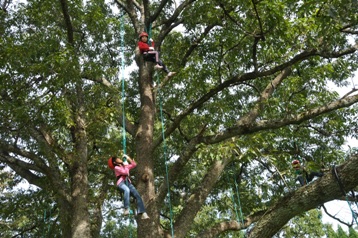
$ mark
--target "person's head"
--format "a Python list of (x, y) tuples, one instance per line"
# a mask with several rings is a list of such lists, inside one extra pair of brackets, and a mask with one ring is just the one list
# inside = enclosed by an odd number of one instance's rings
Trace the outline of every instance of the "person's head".
[(122, 165), (123, 164), (123, 160), (119, 158), (116, 156), (112, 156), (112, 162), (114, 166), (118, 165)]
[(148, 40), (148, 34), (146, 32), (142, 32), (139, 36), (139, 40), (143, 42), (147, 42)]
[(292, 163), (292, 167), (295, 169), (299, 169), (301, 165), (300, 164), (299, 160), (293, 160)]

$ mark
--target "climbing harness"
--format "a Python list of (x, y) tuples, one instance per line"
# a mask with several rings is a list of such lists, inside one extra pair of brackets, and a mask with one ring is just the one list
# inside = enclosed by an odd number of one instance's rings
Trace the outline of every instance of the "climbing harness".
[[(164, 155), (164, 159), (166, 171), (166, 183), (168, 190), (168, 198), (170, 213), (170, 221), (171, 233), (171, 237), (174, 238), (173, 218), (173, 213), (172, 209), (170, 191), (169, 176), (168, 167), (167, 150), (165, 134), (165, 126), (163, 112), (163, 99), (160, 91), (160, 87), (158, 87), (159, 100), (160, 106), (160, 115), (162, 130), (162, 134)], [(158, 86), (159, 84), (160, 86), (159, 74), (156, 72), (155, 74)]]

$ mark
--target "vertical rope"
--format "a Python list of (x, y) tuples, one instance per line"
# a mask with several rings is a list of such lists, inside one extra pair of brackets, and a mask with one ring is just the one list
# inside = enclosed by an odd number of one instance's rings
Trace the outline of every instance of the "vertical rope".
[[(242, 225), (244, 225), (243, 215), (242, 210), (240, 199), (240, 197), (238, 185), (237, 180), (235, 174), (234, 177), (234, 182), (235, 186), (236, 194), (238, 200), (238, 204), (239, 208), (241, 221)], [(240, 223), (240, 220), (238, 220), (239, 221)]]
[[(160, 87), (158, 87), (159, 100), (160, 104), (160, 113), (162, 129), (163, 148), (164, 152), (164, 157), (166, 173), (166, 183), (168, 190), (168, 196), (170, 212), (170, 221), (171, 233), (171, 237), (174, 238), (173, 218), (173, 213), (171, 203), (170, 189), (169, 178), (167, 153), (167, 149), (165, 135), (165, 129), (164, 131), (165, 126), (163, 112), (163, 103), (162, 96), (160, 92)], [(156, 73), (157, 80), (157, 84), (160, 85), (159, 82), (159, 75), (160, 74)]]
[[(122, 99), (121, 97), (122, 105), (122, 138), (123, 154), (127, 154), (126, 145), (126, 123), (125, 102), (126, 98), (125, 89), (125, 77), (124, 72), (125, 68), (125, 64), (124, 49), (125, 51), (124, 42), (124, 36), (125, 32), (124, 27), (124, 15), (126, 14), (122, 14), (120, 18), (120, 42), (121, 44), (120, 48), (121, 68), (121, 77), (122, 95), (121, 93)], [(132, 238), (132, 232), (133, 226), (132, 228), (133, 217), (133, 213), (131, 209), (129, 209), (130, 213), (128, 217), (129, 221), (129, 232), (130, 238)], [(123, 158), (123, 160), (126, 161), (126, 157)]]
[(44, 220), (43, 218), (44, 222), (43, 235), (43, 237), (46, 237), (46, 232), (45, 225), (46, 227), (45, 223), (46, 225), (46, 208), (44, 211)]
[(332, 172), (336, 179), (342, 193), (345, 197), (348, 205), (352, 214), (353, 219), (356, 223), (358, 226), (357, 216), (350, 203), (348, 199), (348, 194), (344, 189), (344, 187), (339, 176), (337, 171), (336, 166), (333, 166)]
[[(51, 216), (51, 209), (49, 209), (49, 214), (47, 217), (46, 213), (47, 209), (44, 210), (43, 222), (44, 220), (43, 236), (44, 237), (48, 236), (45, 234), (50, 234), (50, 230), (51, 226), (50, 222)], [(46, 230), (46, 224), (48, 221), (47, 228)], [(47, 233), (46, 231), (47, 229)]]
[(124, 25), (123, 20), (124, 22), (124, 13), (121, 17), (120, 22), (121, 20), (120, 27), (120, 38), (121, 46), (120, 50), (121, 64), (121, 72), (122, 92), (122, 100), (121, 98), (122, 104), (122, 116), (123, 114), (122, 123), (122, 137), (123, 153), (126, 154), (126, 129), (125, 124), (126, 120), (125, 107), (125, 101), (126, 97), (125, 92), (125, 81), (124, 72), (125, 66), (124, 47)]
[(152, 25), (150, 22), (148, 30), (147, 28), (145, 28), (145, 32), (147, 32), (148, 36), (148, 45), (152, 46), (151, 45), (152, 33)]
[[(231, 197), (234, 208), (234, 210), (236, 217), (236, 221), (243, 226), (244, 226), (244, 222), (243, 215), (240, 198), (239, 189), (238, 183), (236, 178), (236, 174), (234, 171), (234, 169), (232, 169), (233, 174), (232, 174), (234, 182), (234, 185), (235, 189), (233, 189), (233, 187), (230, 188), (231, 192)], [(226, 174), (226, 179), (228, 184), (232, 182), (232, 181), (229, 177), (229, 173)], [(235, 199), (235, 194), (237, 198), (237, 202)], [(231, 167), (233, 167), (232, 165)]]

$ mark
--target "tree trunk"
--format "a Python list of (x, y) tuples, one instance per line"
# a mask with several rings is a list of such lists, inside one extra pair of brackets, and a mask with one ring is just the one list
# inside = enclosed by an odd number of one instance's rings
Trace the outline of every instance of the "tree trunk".
[(82, 90), (83, 86), (80, 80), (76, 85), (76, 100), (73, 104), (74, 112), (74, 119), (75, 125), (73, 129), (73, 139), (75, 155), (71, 158), (69, 167), (71, 183), (71, 196), (72, 218), (71, 230), (72, 238), (76, 238), (91, 237), (91, 226), (88, 208), (88, 168), (87, 169), (88, 161), (87, 141), (88, 143), (86, 128), (84, 95)]
[(155, 190), (153, 168), (153, 136), (155, 116), (155, 100), (153, 92), (152, 63), (148, 62), (144, 62), (142, 57), (138, 57), (137, 63), (139, 63), (140, 73), (139, 86), (141, 98), (141, 113), (138, 128), (135, 136), (136, 146), (136, 153), (138, 164), (137, 171), (138, 171), (137, 188), (141, 195), (145, 204), (150, 219), (146, 220), (140, 220), (140, 216), (137, 220), (138, 226), (138, 237), (144, 238), (159, 237), (163, 237), (163, 233), (160, 227), (159, 216), (157, 205), (154, 201), (156, 195)]
[(59, 207), (59, 220), (62, 233), (62, 237), (71, 237), (71, 225), (72, 209), (71, 205), (66, 199), (61, 197), (62, 198), (57, 198), (57, 203)]
[(76, 238), (91, 237), (90, 226), (90, 221), (88, 209), (88, 202), (87, 198), (88, 194), (88, 188), (87, 171), (85, 164), (78, 163), (73, 170), (72, 179), (72, 195), (71, 193), (72, 201), (71, 206), (72, 210), (71, 214), (72, 218), (72, 222), (71, 227), (72, 238)]

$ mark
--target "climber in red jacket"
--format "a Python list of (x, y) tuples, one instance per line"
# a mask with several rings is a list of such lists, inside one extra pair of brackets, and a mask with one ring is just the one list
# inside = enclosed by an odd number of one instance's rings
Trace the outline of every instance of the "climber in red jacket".
[(176, 73), (174, 72), (170, 72), (164, 64), (159, 58), (159, 52), (154, 49), (154, 41), (151, 40), (151, 44), (149, 46), (148, 41), (148, 35), (146, 32), (142, 32), (139, 36), (138, 46), (141, 53), (144, 57), (144, 60), (149, 61), (156, 63), (155, 68), (158, 69), (162, 69), (167, 73), (169, 77), (174, 75)]

